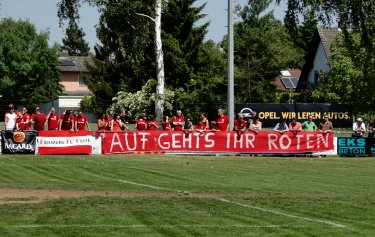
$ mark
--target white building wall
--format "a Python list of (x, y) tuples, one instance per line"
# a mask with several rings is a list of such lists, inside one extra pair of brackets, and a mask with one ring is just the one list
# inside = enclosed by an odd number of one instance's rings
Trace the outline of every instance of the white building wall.
[(311, 69), (309, 73), (308, 80), (309, 85), (314, 85), (315, 83), (315, 73), (326, 72), (330, 70), (330, 68), (327, 63), (327, 57), (323, 47), (322, 42), (320, 42), (315, 56), (313, 68)]

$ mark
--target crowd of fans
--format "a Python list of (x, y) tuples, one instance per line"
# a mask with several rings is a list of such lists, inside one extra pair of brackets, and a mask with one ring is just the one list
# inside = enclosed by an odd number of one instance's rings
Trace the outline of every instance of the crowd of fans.
[[(28, 130), (33, 129), (37, 131), (43, 131), (47, 127), (48, 130), (67, 130), (71, 131), (90, 130), (89, 122), (86, 116), (80, 111), (75, 111), (67, 110), (59, 116), (52, 107), (47, 115), (40, 111), (40, 109), (37, 105), (33, 114), (28, 114), (27, 108), (23, 107), (21, 111), (17, 111), (11, 103), (5, 115), (5, 130)], [(188, 116), (185, 117), (180, 110), (176, 110), (176, 115), (171, 118), (165, 114), (161, 125), (152, 114), (147, 116), (142, 112), (135, 121), (135, 130), (141, 131), (148, 130), (152, 131), (156, 130), (171, 131), (183, 131), (186, 133), (196, 131), (201, 133), (209, 131), (229, 131), (229, 118), (225, 115), (223, 110), (219, 109), (215, 120), (209, 121), (205, 113), (201, 113), (195, 124), (193, 124), (192, 119)], [(294, 117), (289, 124), (284, 120), (279, 121), (272, 130), (282, 133), (289, 131), (295, 134), (304, 131), (319, 131), (327, 133), (333, 132), (333, 126), (326, 113), (317, 127), (311, 115), (302, 123), (297, 121)], [(123, 107), (120, 112), (112, 115), (109, 113), (104, 113), (99, 116), (97, 123), (99, 131), (128, 131), (130, 118), (125, 112)], [(249, 120), (245, 120), (242, 114), (238, 114), (234, 122), (233, 130), (240, 135), (247, 130), (258, 134), (262, 129), (262, 123), (258, 116), (254, 116)], [(353, 125), (353, 137), (362, 137), (364, 133), (368, 132), (370, 137), (374, 137), (375, 131), (375, 119), (366, 126), (362, 118), (357, 118)]]

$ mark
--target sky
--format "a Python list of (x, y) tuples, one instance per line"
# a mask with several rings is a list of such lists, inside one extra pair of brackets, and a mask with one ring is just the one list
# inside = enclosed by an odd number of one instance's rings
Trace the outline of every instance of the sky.
[[(60, 0), (0, 0), (0, 18), (11, 17), (14, 19), (19, 19), (28, 20), (35, 25), (38, 31), (50, 31), (50, 45), (56, 42), (56, 43), (61, 44), (64, 34), (64, 30), (59, 27), (59, 23), (57, 15), (57, 4)], [(206, 8), (201, 12), (208, 15), (202, 22), (210, 21), (209, 30), (205, 40), (211, 39), (218, 43), (227, 32), (227, 16), (228, 0), (197, 0), (196, 4), (200, 5), (207, 2)], [(99, 21), (99, 14), (95, 8), (90, 7), (87, 5), (83, 5), (79, 12), (81, 17), (79, 25), (83, 28), (86, 35), (85, 40), (88, 42), (91, 49), (98, 41), (96, 37), (95, 26)], [(285, 10), (285, 6), (278, 6), (272, 3), (268, 10), (273, 10), (276, 18), (282, 20)], [(247, 0), (234, 0), (234, 5), (238, 4), (243, 5), (247, 3)]]

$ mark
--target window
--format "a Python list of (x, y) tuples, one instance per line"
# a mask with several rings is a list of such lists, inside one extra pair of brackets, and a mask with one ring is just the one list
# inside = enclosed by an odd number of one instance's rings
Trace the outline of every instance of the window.
[(86, 86), (85, 82), (84, 81), (79, 74), (78, 77), (79, 86)]
[(319, 77), (319, 72), (318, 71), (314, 71), (314, 84), (316, 85), (318, 83)]

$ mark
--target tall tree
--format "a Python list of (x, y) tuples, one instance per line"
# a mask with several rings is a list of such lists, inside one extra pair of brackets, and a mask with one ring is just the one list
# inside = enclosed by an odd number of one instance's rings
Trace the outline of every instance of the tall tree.
[(273, 12), (264, 13), (272, 0), (253, 0), (248, 2), (248, 5), (241, 9), (239, 14), (243, 20), (235, 24), (235, 64), (237, 71), (235, 76), (236, 90), (236, 102), (273, 102), (276, 90), (273, 82), (275, 78), (279, 73), (281, 69), (301, 66), (303, 52), (296, 48), (282, 23), (273, 16)]
[(82, 28), (79, 28), (76, 22), (70, 19), (68, 28), (66, 30), (66, 37), (62, 39), (63, 44), (61, 48), (68, 50), (69, 55), (74, 56), (87, 56), (89, 52), (90, 49), (87, 42), (84, 39), (85, 33), (84, 33)]
[(60, 83), (60, 76), (58, 56), (58, 46), (56, 45), (51, 48), (48, 45), (48, 32), (37, 33), (34, 25), (27, 21), (18, 20), (17, 21), (7, 18), (0, 22), (0, 91), (5, 99), (28, 105), (35, 105), (50, 100), (62, 93), (62, 87)]

